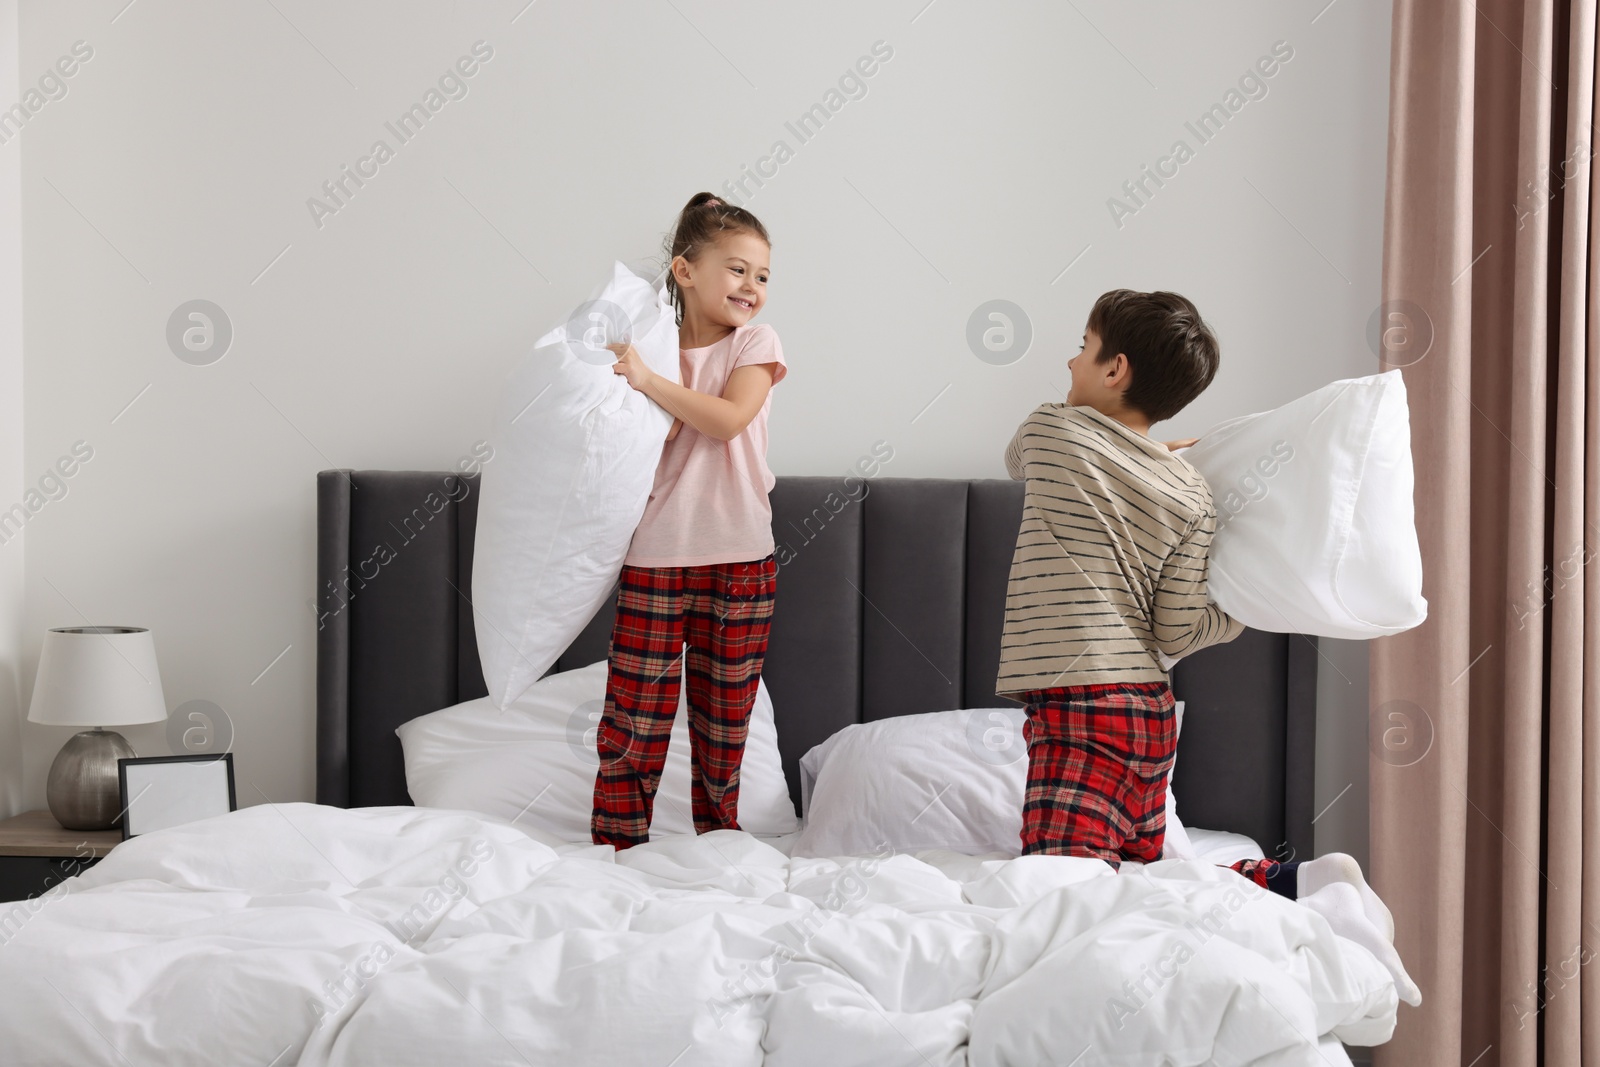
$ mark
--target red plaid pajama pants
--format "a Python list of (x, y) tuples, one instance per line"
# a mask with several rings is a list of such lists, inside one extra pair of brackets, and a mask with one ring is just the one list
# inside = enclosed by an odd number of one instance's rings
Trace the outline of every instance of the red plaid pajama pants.
[(1176, 750), (1175, 701), (1166, 682), (1085, 685), (1027, 691), (1015, 695), (1028, 705), (1022, 734), (1028, 747), (1029, 762), (1023, 812), (1022, 853), (1097, 857), (1117, 868), (1124, 859), (1148, 862), (1160, 859), (1164, 840), (1166, 784)]
[(595, 784), (591, 840), (623, 849), (648, 840), (648, 827), (678, 705), (681, 670), (686, 666), (692, 773), (691, 812), (697, 834), (717, 829), (736, 829), (740, 766), (774, 611), (777, 564), (772, 554), (760, 560), (685, 567), (623, 567), (611, 642), (605, 707), (596, 738), (600, 762)]

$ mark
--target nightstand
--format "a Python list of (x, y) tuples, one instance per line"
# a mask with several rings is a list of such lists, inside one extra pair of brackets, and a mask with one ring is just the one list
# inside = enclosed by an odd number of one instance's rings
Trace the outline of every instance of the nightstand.
[(66, 879), (86, 869), (122, 841), (121, 830), (79, 831), (63, 829), (47, 809), (25, 813), (0, 822), (0, 901), (24, 900), (49, 891)]

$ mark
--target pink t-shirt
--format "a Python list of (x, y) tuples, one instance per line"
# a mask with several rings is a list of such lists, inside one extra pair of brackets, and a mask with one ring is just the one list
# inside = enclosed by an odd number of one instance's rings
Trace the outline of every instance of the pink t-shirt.
[[(676, 437), (666, 443), (646, 508), (624, 561), (628, 565), (646, 567), (700, 566), (762, 559), (775, 551), (768, 494), (776, 481), (766, 464), (768, 414), (772, 391), (743, 432), (726, 442), (704, 435), (685, 422)], [(721, 341), (707, 347), (679, 350), (682, 383), (697, 392), (720, 397), (734, 368), (742, 366), (773, 363), (773, 386), (785, 378), (787, 371), (779, 339), (770, 325), (760, 323), (739, 327)]]

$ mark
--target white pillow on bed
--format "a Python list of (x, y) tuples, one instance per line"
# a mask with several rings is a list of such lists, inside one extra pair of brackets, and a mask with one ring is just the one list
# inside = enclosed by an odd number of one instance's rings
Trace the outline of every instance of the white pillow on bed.
[[(595, 735), (604, 704), (608, 663), (601, 661), (587, 667), (553, 674), (539, 680), (503, 711), (484, 697), (415, 718), (396, 729), (403, 747), (408, 791), (417, 806), (468, 810), (550, 832), (565, 841), (589, 842), (595, 778), (598, 768)], [(739, 823), (749, 833), (768, 835), (788, 834), (799, 827), (781, 765), (770, 698), (763, 681), (759, 685), (740, 773)], [(654, 802), (651, 830), (654, 835), (692, 834), (687, 686), (680, 685), (680, 706), (670, 736), (667, 760)]]
[(1228, 614), (1254, 629), (1360, 640), (1405, 631), (1425, 621), (1428, 605), (1422, 594), (1422, 568), (1413, 510), (1413, 474), (1406, 390), (1400, 370), (1337, 381), (1274, 410), (1233, 419), (1211, 428), (1180, 454), (1207, 479), (1217, 510), (1217, 528), (1209, 558), (1208, 595)]
[[(790, 853), (797, 858), (868, 854), (886, 846), (898, 851), (942, 849), (973, 855), (988, 853), (1020, 855), (1023, 806), (1028, 759), (1021, 731), (1026, 709), (1017, 707), (957, 710), (901, 716), (847, 726), (804, 755), (800, 762), (804, 826)], [(1195, 855), (1176, 813), (1169, 786), (1167, 801), (1167, 833), (1162, 858), (1191, 858)]]
[(499, 708), (518, 697), (551, 666), (610, 596), (651, 491), (672, 416), (613, 371), (615, 357), (603, 345), (628, 340), (654, 372), (675, 383), (680, 377), (678, 334), (670, 301), (649, 282), (618, 261), (605, 284), (560, 327), (543, 336), (515, 368), (503, 388), (491, 441), (497, 458), (482, 469), (471, 595), (479, 651), (489, 696)]

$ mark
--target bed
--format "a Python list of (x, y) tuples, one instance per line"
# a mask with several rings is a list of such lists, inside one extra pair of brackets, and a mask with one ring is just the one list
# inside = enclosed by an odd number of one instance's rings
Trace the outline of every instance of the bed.
[[(326, 471), (318, 479), (317, 804), (264, 804), (127, 842), (35, 913), (0, 948), (0, 1030), (12, 1040), (7, 1062), (346, 1064), (1061, 1064), (1350, 1063), (1341, 1043), (1378, 1044), (1393, 1031), (1394, 983), (1367, 951), (1335, 935), (1318, 916), (1209, 863), (1166, 861), (1114, 875), (1097, 861), (1053, 857), (985, 858), (938, 850), (795, 859), (777, 842), (738, 831), (658, 839), (625, 852), (560, 841), (475, 812), (412, 807), (397, 726), (485, 693), (469, 605), (476, 480), (444, 472)], [(780, 477), (771, 496), (779, 562), (778, 607), (765, 668), (790, 795), (798, 806), (800, 756), (850, 724), (946, 709), (993, 707), (1005, 584), (1023, 500), (1021, 483), (991, 480)], [(1188, 709), (1178, 754), (1187, 824), (1246, 836), (1277, 857), (1311, 854), (1316, 647), (1307, 637), (1252, 632), (1178, 663), (1173, 687)], [(558, 673), (603, 660), (613, 612), (608, 604), (551, 668)]]

